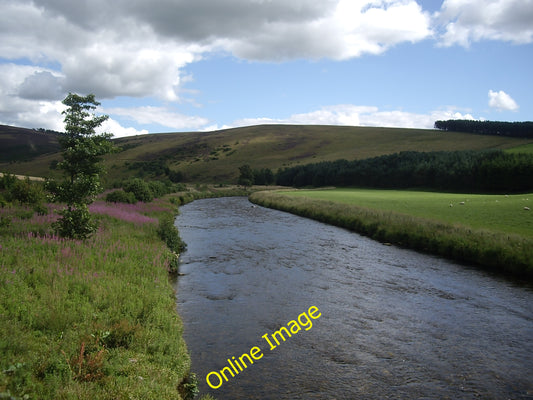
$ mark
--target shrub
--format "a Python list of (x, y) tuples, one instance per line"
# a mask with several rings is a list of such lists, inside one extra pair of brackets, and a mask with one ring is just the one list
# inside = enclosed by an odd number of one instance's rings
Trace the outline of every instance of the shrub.
[(62, 237), (66, 237), (74, 239), (85, 239), (92, 235), (97, 229), (97, 225), (93, 220), (86, 205), (82, 204), (75, 207), (70, 207), (58, 212), (62, 217), (52, 225), (57, 235)]
[(8, 173), (5, 174), (4, 173), (0, 179), (0, 189), (11, 189), (17, 181), (17, 180), (16, 176)]
[(17, 180), (11, 187), (10, 192), (11, 190), (12, 199), (18, 201), (22, 204), (36, 205), (42, 202), (44, 198), (44, 194), (42, 188), (39, 184), (33, 183), (27, 178), (23, 180)]
[(159, 181), (152, 181), (148, 183), (148, 185), (154, 197), (158, 198), (163, 196), (168, 193), (169, 193), (169, 189), (163, 182)]
[(153, 200), (154, 196), (147, 182), (139, 178), (135, 178), (126, 182), (123, 189), (127, 192), (130, 192), (134, 194), (135, 198), (139, 201), (145, 202), (149, 202)]
[(159, 224), (157, 232), (159, 236), (166, 244), (170, 250), (176, 253), (181, 253), (186, 247), (184, 242), (180, 238), (178, 229), (175, 227), (174, 222), (172, 216), (166, 215), (159, 220)]
[(106, 195), (105, 200), (106, 202), (121, 203), (134, 204), (138, 201), (137, 200), (133, 192), (127, 192), (121, 189), (122, 190), (117, 190)]

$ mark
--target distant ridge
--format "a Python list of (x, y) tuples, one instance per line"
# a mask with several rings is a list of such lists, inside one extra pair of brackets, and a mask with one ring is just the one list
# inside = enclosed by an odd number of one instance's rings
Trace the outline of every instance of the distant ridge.
[[(280, 168), (339, 159), (354, 160), (407, 151), (440, 151), (520, 148), (533, 143), (533, 139), (478, 135), (429, 129), (416, 129), (313, 125), (260, 125), (207, 132), (182, 132), (149, 134), (113, 139), (123, 150), (106, 158), (107, 182), (114, 182), (133, 176), (139, 176), (147, 179), (162, 178), (173, 172), (189, 182), (236, 183), (240, 166), (248, 164), (255, 169), (268, 168), (275, 172)], [(58, 151), (57, 134), (49, 134), (27, 129), (0, 126), (0, 171), (33, 176), (49, 176), (58, 172), (49, 168), (62, 158)]]
[(58, 132), (22, 128), (4, 125), (0, 125), (0, 163), (18, 161), (30, 161), (41, 155), (49, 153), (55, 153), (59, 151), (59, 144), (57, 138)]

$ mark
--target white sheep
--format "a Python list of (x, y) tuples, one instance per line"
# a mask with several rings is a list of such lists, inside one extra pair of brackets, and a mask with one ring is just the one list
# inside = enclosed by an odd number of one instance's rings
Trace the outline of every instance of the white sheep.
[(463, 201), (458, 204), (462, 205), (465, 205), (465, 202)]
[(530, 208), (526, 206), (525, 205), (524, 210), (529, 211), (530, 209)]

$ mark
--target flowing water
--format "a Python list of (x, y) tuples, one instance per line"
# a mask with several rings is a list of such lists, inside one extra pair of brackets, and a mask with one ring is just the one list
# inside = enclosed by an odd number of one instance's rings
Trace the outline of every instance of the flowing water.
[[(195, 201), (181, 208), (177, 224), (189, 248), (182, 255), (177, 287), (178, 309), (183, 319), (185, 339), (192, 357), (192, 370), (197, 373), (202, 393), (209, 393), (220, 399), (533, 399), (533, 289), (475, 269), (412, 251), (382, 244), (342, 229), (274, 210), (254, 206), (245, 198), (220, 198)], [(312, 306), (318, 307), (319, 319), (298, 317)], [(251, 350), (257, 358), (244, 358), (247, 369), (232, 362)], [(278, 335), (279, 346), (271, 335), (284, 326), (284, 340)], [(211, 371), (210, 383), (219, 389), (211, 389), (205, 378)], [(224, 367), (228, 381), (219, 373)], [(265, 333), (275, 349), (262, 337)], [(291, 338), (286, 333), (292, 326)]]

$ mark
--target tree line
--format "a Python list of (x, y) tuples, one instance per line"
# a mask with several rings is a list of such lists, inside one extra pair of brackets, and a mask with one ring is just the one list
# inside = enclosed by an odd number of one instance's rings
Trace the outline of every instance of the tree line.
[(304, 165), (279, 170), (276, 175), (277, 185), (298, 187), (311, 186), (353, 186), (398, 189), (407, 188), (424, 188), (438, 190), (501, 192), (517, 192), (533, 190), (533, 154), (512, 154), (499, 151), (486, 151), (422, 152), (406, 151), (367, 159), (351, 161), (342, 160)]
[(435, 128), (440, 130), (461, 132), (488, 135), (495, 135), (525, 138), (533, 138), (533, 121), (519, 122), (485, 121), (469, 120), (437, 120), (434, 124)]

